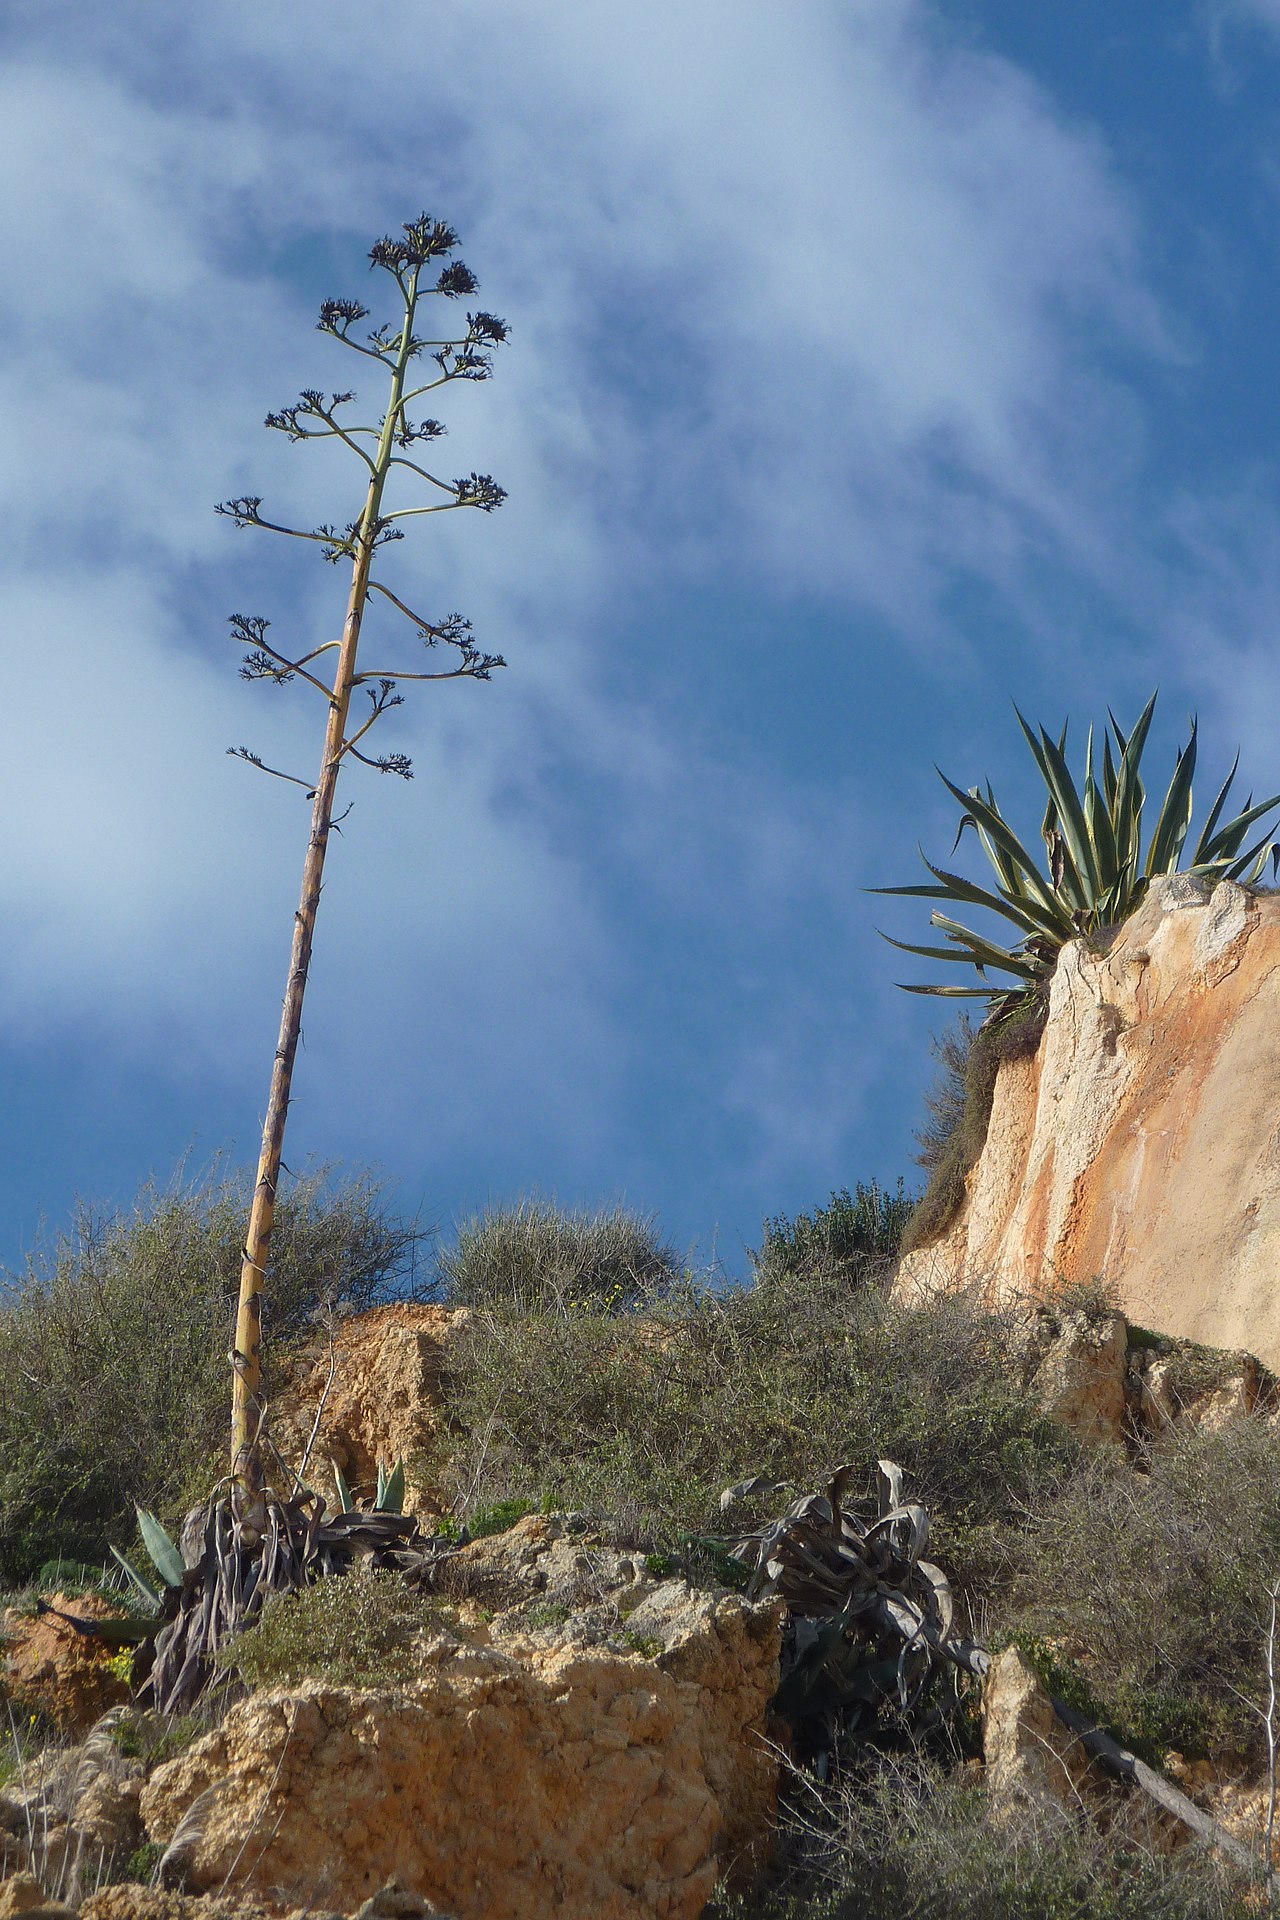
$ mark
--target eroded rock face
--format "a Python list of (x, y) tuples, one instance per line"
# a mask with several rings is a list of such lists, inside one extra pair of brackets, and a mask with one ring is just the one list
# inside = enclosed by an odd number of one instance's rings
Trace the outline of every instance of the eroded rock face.
[(1008, 1647), (993, 1660), (983, 1691), (983, 1741), (986, 1784), (996, 1811), (1001, 1814), (1018, 1809), (1073, 1811), (1079, 1804), (1088, 1775), (1088, 1758), (1077, 1742), (1058, 1722), (1049, 1698), (1025, 1657), (1016, 1647)]
[(1128, 1328), (1122, 1315), (1113, 1312), (1093, 1313), (1078, 1308), (1028, 1313), (1024, 1367), (1045, 1415), (1089, 1445), (1117, 1442), (1124, 1438), (1128, 1410)]
[(432, 1489), (423, 1482), (419, 1462), (436, 1436), (441, 1407), (441, 1376), (451, 1338), (467, 1319), (466, 1310), (395, 1302), (338, 1324), (332, 1348), (324, 1335), (293, 1356), (291, 1383), (272, 1409), (273, 1437), (292, 1464), (301, 1459), (320, 1408), (320, 1422), (311, 1451), (309, 1477), (318, 1484), (327, 1482), (326, 1465), (337, 1464), (356, 1496), (372, 1494), (380, 1463), (389, 1468), (402, 1459), (408, 1468), (406, 1509), (428, 1515), (442, 1511)]
[[(4, 1655), (0, 1672), (5, 1692), (19, 1710), (45, 1715), (62, 1733), (73, 1735), (86, 1731), (106, 1710), (128, 1699), (128, 1685), (112, 1667), (112, 1650), (102, 1642), (81, 1633), (52, 1613), (30, 1614), (10, 1608), (0, 1622), (0, 1650)], [(69, 1596), (60, 1592), (47, 1596), (51, 1605), (81, 1617), (108, 1617), (116, 1610), (93, 1594)]]
[(1080, 940), (1065, 947), (1052, 982), (1047, 1026), (1036, 1056), (1000, 1068), (986, 1147), (969, 1177), (962, 1215), (939, 1242), (904, 1259), (897, 1286), (906, 1295), (963, 1284), (983, 1286), (997, 1300), (1103, 1278), (1130, 1320), (1218, 1348), (1248, 1348), (1274, 1369), (1280, 1367), (1280, 1176), (1280, 900), (1223, 882), (1209, 896), (1198, 882), (1179, 876), (1154, 883), (1144, 907), (1102, 948)]
[(189, 1856), (188, 1883), (194, 1893), (246, 1881), (278, 1906), (353, 1912), (394, 1874), (404, 1890), (466, 1920), (600, 1920), (695, 1919), (721, 1876), (767, 1839), (776, 1808), (777, 1764), (764, 1740), (768, 1703), (777, 1687), (781, 1610), (646, 1577), (642, 1562), (540, 1515), (458, 1557), (452, 1591), (478, 1609), (481, 1625), (425, 1641), (418, 1680), (399, 1688), (343, 1689), (317, 1681), (252, 1697), (233, 1710), (221, 1727), (154, 1773), (143, 1791), (142, 1814), (149, 1837), (165, 1842), (201, 1795), (201, 1837)]
[[(135, 1883), (124, 1883), (104, 1888), (87, 1899), (80, 1909), (82, 1920), (274, 1920), (277, 1911), (250, 1897), (191, 1896), (174, 1890), (145, 1887)], [(452, 1920), (431, 1903), (404, 1890), (394, 1878), (364, 1903), (352, 1920)], [(336, 1916), (322, 1911), (297, 1909), (285, 1920), (341, 1920)]]

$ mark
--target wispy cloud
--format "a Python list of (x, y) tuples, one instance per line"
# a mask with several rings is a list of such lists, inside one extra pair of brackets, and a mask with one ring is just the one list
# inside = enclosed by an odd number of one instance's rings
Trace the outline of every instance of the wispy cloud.
[[(248, 1070), (233, 1013), (252, 994), (270, 1003), (298, 816), (220, 754), (242, 738), (306, 753), (305, 727), (238, 686), (216, 634), (233, 604), (314, 631), (333, 619), (332, 578), (274, 564), (211, 520), (210, 499), (249, 488), (332, 518), (335, 469), (253, 435), (253, 422), (307, 381), (333, 381), (330, 347), (306, 333), (315, 300), (369, 232), (428, 205), (457, 219), (489, 301), (516, 324), (494, 386), (463, 397), (451, 416), (458, 469), (492, 470), (512, 492), (500, 519), (448, 520), (401, 565), (430, 606), (462, 606), (516, 665), (507, 681), (407, 708), (401, 740), (419, 761), (412, 791), (363, 790), (335, 868), (314, 1017), (330, 1036), (306, 1063), (320, 1110), (337, 1111), (377, 1084), (380, 1126), (423, 1153), (444, 1109), (469, 1148), (554, 1135), (581, 1168), (661, 1158), (627, 1087), (670, 1045), (666, 1098), (746, 1133), (751, 1181), (806, 1159), (834, 1168), (884, 1060), (856, 1003), (813, 1030), (848, 976), (851, 886), (873, 877), (874, 801), (852, 771), (832, 790), (773, 759), (716, 693), (736, 681), (735, 639), (710, 618), (696, 669), (677, 653), (673, 686), (629, 660), (638, 609), (678, 588), (711, 597), (726, 583), (768, 609), (785, 679), (800, 666), (788, 609), (798, 593), (927, 658), (965, 652), (948, 604), (967, 581), (1032, 608), (1039, 564), (1113, 580), (1144, 455), (1144, 419), (1123, 370), (1168, 359), (1170, 338), (1145, 281), (1140, 218), (1103, 144), (1009, 62), (961, 41), (919, 0), (616, 4), (498, 0), (478, 15), (391, 0), (354, 18), (334, 0), (211, 9), (28, 8), (15, 16), (0, 109), (0, 157), (17, 188), (8, 250), (22, 270), (0, 299), (12, 347), (0, 383), (10, 578), (4, 615), (30, 690), (7, 803), (38, 823), (0, 883), (12, 923), (4, 1021), (97, 1003), (143, 1047), (128, 1010), (167, 1008), (225, 1073)], [(678, 943), (716, 973), (696, 1061), (664, 1027), (645, 952)], [(381, 1002), (351, 1022), (343, 990), (373, 952)], [(404, 1061), (431, 1060), (430, 1125)]]

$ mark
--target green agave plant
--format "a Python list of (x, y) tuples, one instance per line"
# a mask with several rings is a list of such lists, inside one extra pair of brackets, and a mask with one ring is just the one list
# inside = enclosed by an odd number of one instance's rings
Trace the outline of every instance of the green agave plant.
[[(997, 876), (992, 889), (932, 864), (921, 852), (933, 882), (871, 890), (986, 909), (1016, 927), (1019, 938), (1007, 947), (970, 929), (939, 907), (930, 918), (947, 945), (918, 945), (884, 937), (903, 951), (972, 967), (984, 985), (901, 984), (911, 993), (987, 999), (998, 1014), (1021, 1002), (1047, 980), (1066, 941), (1118, 925), (1138, 907), (1153, 877), (1181, 870), (1214, 882), (1225, 878), (1253, 885), (1271, 860), (1274, 874), (1280, 862), (1274, 821), (1254, 844), (1246, 845), (1252, 828), (1280, 804), (1279, 794), (1223, 820), (1238, 765), (1238, 755), (1210, 810), (1187, 867), (1179, 868), (1192, 820), (1192, 781), (1196, 763), (1197, 727), (1194, 718), (1143, 853), (1145, 792), (1139, 769), (1157, 699), (1154, 693), (1127, 737), (1110, 714), (1098, 767), (1091, 726), (1085, 749), (1083, 790), (1078, 788), (1065, 760), (1066, 726), (1056, 744), (1042, 727), (1037, 734), (1014, 708), (1049, 795), (1040, 833), (1046, 851), (1042, 865), (1013, 833), (1000, 810), (990, 785), (963, 790), (939, 772), (944, 784), (964, 809), (952, 852), (971, 826)], [(1008, 979), (988, 981), (988, 970)]]

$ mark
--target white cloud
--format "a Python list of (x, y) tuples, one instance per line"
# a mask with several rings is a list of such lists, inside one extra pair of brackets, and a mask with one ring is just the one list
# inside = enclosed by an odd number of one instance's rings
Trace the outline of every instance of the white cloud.
[[(17, 186), (7, 247), (21, 274), (4, 307), (13, 348), (0, 378), (5, 514), (14, 559), (6, 618), (35, 689), (12, 791), (36, 825), (3, 887), (22, 934), (7, 956), (10, 1019), (93, 1002), (189, 1022), (215, 1057), (248, 985), (271, 1000), (280, 888), (298, 825), (219, 754), (239, 738), (303, 747), (302, 722), (255, 717), (216, 648), (231, 563), (244, 566), (230, 604), (311, 630), (332, 619), (331, 579), (275, 567), (212, 521), (210, 498), (249, 489), (331, 517), (330, 468), (254, 438), (254, 420), (332, 363), (292, 283), (301, 242), (355, 259), (356, 237), (424, 200), (462, 225), (487, 301), (516, 323), (494, 386), (460, 397), (452, 416), (458, 468), (492, 469), (513, 493), (500, 519), (440, 522), (403, 575), (433, 608), (461, 604), (515, 665), (506, 685), (452, 690), (405, 721), (420, 777), (409, 795), (365, 794), (334, 869), (318, 1016), (340, 1024), (342, 967), (376, 943), (384, 1017), (332, 1047), (328, 1098), (339, 1099), (370, 1047), (385, 1070), (420, 1046), (477, 1129), (499, 1095), (603, 1140), (627, 1057), (624, 954), (601, 897), (605, 853), (653, 903), (651, 937), (749, 907), (735, 958), (807, 900), (836, 915), (851, 886), (853, 790), (817, 799), (715, 722), (714, 674), (669, 705), (613, 696), (607, 620), (663, 582), (735, 576), (779, 602), (800, 582), (945, 641), (938, 603), (956, 577), (972, 573), (1016, 593), (1043, 550), (1103, 576), (1113, 567), (1142, 436), (1139, 413), (1085, 336), (1141, 357), (1169, 351), (1143, 285), (1137, 219), (1102, 145), (1007, 62), (956, 44), (915, 0), (780, 9), (760, 0), (594, 4), (499, 0), (478, 14), (394, 0), (359, 16), (334, 0), (263, 7), (237, 3), (178, 16), (140, 6), (26, 12), (0, 99), (0, 158)], [(776, 1155), (767, 1112), (809, 1002), (786, 991), (739, 1013), (708, 1073)], [(833, 1075), (814, 1125), (828, 1152), (858, 1106), (858, 1085)], [(606, 793), (609, 847), (557, 796), (568, 778)]]

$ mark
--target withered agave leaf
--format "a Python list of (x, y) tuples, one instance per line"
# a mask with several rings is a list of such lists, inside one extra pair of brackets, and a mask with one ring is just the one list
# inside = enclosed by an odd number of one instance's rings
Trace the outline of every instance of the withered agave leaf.
[(767, 1475), (756, 1475), (738, 1482), (722, 1491), (719, 1501), (720, 1511), (726, 1514), (736, 1507), (751, 1499), (770, 1498), (780, 1492), (788, 1490), (786, 1482), (779, 1481)]
[(878, 1461), (876, 1518), (865, 1518), (842, 1501), (855, 1468), (841, 1467), (825, 1492), (799, 1495), (779, 1518), (737, 1547), (734, 1554), (753, 1570), (747, 1596), (783, 1598), (795, 1621), (820, 1620), (837, 1624), (843, 1663), (873, 1658), (877, 1637), (887, 1633), (901, 1642), (897, 1663), (897, 1693), (905, 1706), (921, 1699), (934, 1664), (940, 1661), (976, 1674), (986, 1670), (986, 1651), (956, 1635), (954, 1598), (943, 1570), (922, 1558), (930, 1522), (925, 1507), (904, 1497), (904, 1475), (896, 1462)]
[[(877, 1491), (880, 1515), (885, 1515), (890, 1509), (902, 1506), (903, 1472), (895, 1462), (882, 1459), (877, 1461)], [(850, 1469), (844, 1468), (840, 1473), (847, 1473)]]

